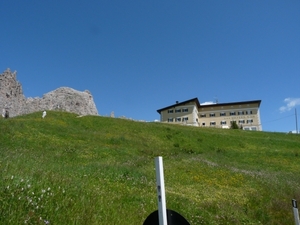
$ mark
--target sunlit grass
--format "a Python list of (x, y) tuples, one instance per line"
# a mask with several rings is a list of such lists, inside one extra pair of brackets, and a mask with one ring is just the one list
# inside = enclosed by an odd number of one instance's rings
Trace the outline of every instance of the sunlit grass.
[(142, 224), (146, 217), (157, 208), (154, 157), (163, 156), (164, 161), (167, 207), (182, 214), (192, 224), (293, 224), (291, 201), (292, 197), (300, 200), (300, 139), (298, 135), (262, 132), (250, 132), (239, 130), (206, 129), (155, 123), (145, 123), (126, 120), (93, 116), (79, 117), (75, 114), (49, 111), (45, 119), (41, 119), (41, 112), (0, 121), (1, 134), (0, 139), (0, 169), (1, 173), (0, 194), (0, 224), (128, 224)]

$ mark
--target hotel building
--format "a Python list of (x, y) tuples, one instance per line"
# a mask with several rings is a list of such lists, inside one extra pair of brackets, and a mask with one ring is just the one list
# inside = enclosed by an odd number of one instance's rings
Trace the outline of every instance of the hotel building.
[(251, 130), (262, 131), (262, 126), (261, 126), (259, 109), (261, 100), (245, 101), (240, 102), (222, 103), (207, 104), (201, 105), (197, 97), (183, 102), (178, 102), (178, 100), (175, 104), (156, 110), (160, 115), (160, 121), (168, 123), (177, 124), (196, 126), (203, 127), (230, 128), (233, 121), (241, 128), (245, 130)]

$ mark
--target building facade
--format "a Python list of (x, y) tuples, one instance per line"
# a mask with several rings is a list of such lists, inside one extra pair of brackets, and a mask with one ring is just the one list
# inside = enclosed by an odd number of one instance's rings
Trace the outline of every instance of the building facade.
[(259, 111), (261, 100), (248, 101), (227, 103), (220, 103), (201, 105), (197, 97), (183, 102), (176, 102), (176, 104), (171, 105), (167, 107), (156, 110), (160, 115), (160, 121), (163, 122), (176, 124), (189, 125), (203, 127), (230, 128), (233, 122), (234, 122), (241, 128), (245, 130), (251, 130), (262, 131), (261, 121), (260, 120), (260, 113)]

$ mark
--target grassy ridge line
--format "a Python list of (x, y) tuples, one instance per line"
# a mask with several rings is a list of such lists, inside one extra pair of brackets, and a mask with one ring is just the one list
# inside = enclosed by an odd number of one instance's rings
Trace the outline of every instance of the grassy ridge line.
[(300, 182), (299, 165), (300, 140), (298, 135), (288, 135), (280, 133), (256, 132), (188, 127), (157, 123), (143, 123), (120, 119), (91, 116), (77, 118), (75, 114), (50, 111), (45, 119), (41, 119), (41, 112), (0, 121), (1, 130), (0, 143), (0, 165), (3, 191), (0, 198), (2, 204), (0, 224), (20, 224), (26, 222), (33, 224), (43, 224), (45, 220), (53, 224), (142, 224), (146, 217), (157, 208), (155, 184), (154, 157), (160, 155), (164, 157), (164, 161), (167, 201), (168, 208), (173, 209), (185, 216), (193, 224), (293, 224), (290, 202), (292, 198), (300, 198), (299, 186)]

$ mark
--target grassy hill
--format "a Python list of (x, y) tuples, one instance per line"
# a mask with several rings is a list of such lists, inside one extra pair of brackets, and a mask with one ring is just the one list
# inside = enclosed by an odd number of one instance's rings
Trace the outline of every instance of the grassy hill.
[(277, 133), (201, 128), (155, 123), (147, 123), (96, 116), (78, 117), (74, 114), (48, 111), (45, 119), (41, 118), (41, 112), (9, 119), (0, 119), (0, 169), (1, 173), (0, 194), (0, 224), (53, 224), (57, 225), (82, 224), (127, 225), (142, 224), (149, 214), (157, 209), (155, 168), (154, 157), (163, 156), (166, 190), (167, 208), (174, 210), (184, 216), (192, 225), (207, 224), (294, 224), (291, 201), (294, 198), (300, 201), (300, 135)]

